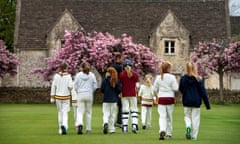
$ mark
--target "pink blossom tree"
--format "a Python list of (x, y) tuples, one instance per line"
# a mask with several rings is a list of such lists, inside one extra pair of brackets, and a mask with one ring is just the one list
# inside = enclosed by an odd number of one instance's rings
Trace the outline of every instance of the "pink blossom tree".
[(19, 65), (19, 61), (16, 55), (12, 53), (7, 50), (5, 44), (3, 40), (0, 40), (0, 78), (2, 78), (8, 73), (13, 76), (17, 74), (17, 65)]
[(208, 78), (209, 74), (211, 74), (215, 72), (220, 75), (219, 76), (219, 80), (220, 100), (223, 104), (224, 102), (223, 87), (223, 78), (224, 74), (230, 74), (236, 72), (240, 72), (240, 41), (233, 43), (229, 44), (229, 46), (225, 46), (227, 45), (222, 41), (221, 42), (216, 40), (217, 39), (213, 39), (212, 41), (203, 42), (199, 42), (199, 44), (195, 47), (193, 52), (190, 55), (192, 61), (197, 63), (199, 74), (204, 78)]
[(85, 34), (83, 32), (77, 31), (71, 33), (66, 30), (65, 37), (65, 41), (60, 51), (55, 51), (56, 57), (49, 57), (45, 59), (46, 67), (32, 69), (31, 73), (39, 73), (43, 74), (44, 80), (49, 81), (52, 75), (57, 71), (58, 65), (62, 62), (66, 62), (69, 66), (67, 71), (73, 75), (78, 71), (79, 67), (82, 62), (88, 62), (93, 66), (102, 74), (105, 72), (106, 68), (112, 64), (114, 60), (116, 55), (121, 54), (126, 57), (130, 59), (133, 63), (133, 67), (135, 71), (141, 75), (148, 73), (155, 73), (156, 64), (161, 60), (156, 60), (154, 53), (151, 52), (149, 48), (141, 44), (136, 44), (132, 42), (132, 37), (126, 34), (122, 34), (121, 38), (116, 38), (109, 33), (96, 32)]

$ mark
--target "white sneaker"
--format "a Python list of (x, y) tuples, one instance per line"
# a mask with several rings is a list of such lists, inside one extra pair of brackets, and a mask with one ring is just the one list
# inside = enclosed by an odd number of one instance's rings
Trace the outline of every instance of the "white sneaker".
[(137, 134), (137, 127), (134, 123), (132, 126), (132, 132), (135, 134)]
[(58, 132), (61, 136), (62, 134), (62, 132), (61, 127)]
[(122, 129), (123, 134), (124, 133), (128, 133), (128, 126), (123, 126)]

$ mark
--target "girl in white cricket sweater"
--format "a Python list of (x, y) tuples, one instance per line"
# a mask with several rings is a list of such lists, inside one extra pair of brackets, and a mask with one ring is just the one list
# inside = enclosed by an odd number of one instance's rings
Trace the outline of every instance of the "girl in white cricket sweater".
[(67, 65), (66, 63), (62, 63), (61, 65), (60, 63), (60, 72), (56, 73), (54, 76), (53, 81), (51, 87), (51, 100), (50, 98), (51, 103), (54, 103), (56, 99), (56, 104), (58, 112), (58, 118), (59, 130), (59, 134), (65, 135), (67, 134), (68, 124), (68, 113), (70, 110), (70, 102), (71, 94), (70, 92), (72, 88), (73, 84), (71, 76), (66, 70), (67, 69)]
[(154, 102), (156, 99), (154, 95), (152, 83), (152, 79), (153, 79), (152, 75), (148, 74), (147, 74), (144, 79), (145, 80), (143, 85), (141, 85), (138, 94), (138, 96), (141, 97), (141, 106), (142, 110), (141, 113), (142, 127), (143, 129), (150, 128), (151, 126), (152, 111), (152, 107)]
[(159, 129), (160, 136), (159, 140), (165, 140), (165, 134), (167, 139), (168, 137), (168, 139), (172, 137), (172, 132), (173, 128), (172, 123), (173, 119), (172, 115), (173, 115), (175, 100), (175, 94), (174, 92), (178, 90), (178, 84), (176, 78), (173, 74), (170, 74), (171, 70), (171, 63), (167, 61), (165, 61), (161, 63), (160, 68), (160, 75), (157, 76), (155, 81), (154, 84), (154, 90), (157, 94), (158, 98), (158, 107), (159, 119), (159, 123), (160, 131)]

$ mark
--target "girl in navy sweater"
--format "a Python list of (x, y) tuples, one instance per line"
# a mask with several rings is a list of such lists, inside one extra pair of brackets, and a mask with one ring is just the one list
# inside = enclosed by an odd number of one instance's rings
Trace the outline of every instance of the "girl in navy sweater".
[(200, 107), (203, 99), (205, 105), (207, 109), (210, 109), (210, 105), (208, 100), (208, 96), (202, 80), (200, 78), (197, 71), (196, 65), (191, 62), (187, 62), (186, 68), (187, 74), (185, 74), (182, 78), (181, 76), (180, 82), (179, 89), (182, 94), (182, 101), (184, 108), (184, 119), (186, 127), (186, 138), (188, 139), (197, 140), (200, 122)]
[(108, 133), (108, 129), (110, 133), (115, 133), (115, 129), (114, 124), (116, 116), (116, 112), (117, 108), (118, 97), (121, 91), (121, 84), (119, 80), (118, 79), (118, 74), (116, 70), (112, 67), (110, 67), (107, 69), (106, 78), (102, 81), (101, 88), (101, 92), (104, 94), (103, 99), (102, 109), (103, 113), (103, 133), (106, 134)]

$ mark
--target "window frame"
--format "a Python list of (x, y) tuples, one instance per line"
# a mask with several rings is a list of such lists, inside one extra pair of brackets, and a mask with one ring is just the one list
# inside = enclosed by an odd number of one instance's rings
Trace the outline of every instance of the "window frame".
[(164, 55), (176, 55), (176, 41), (174, 40), (164, 40)]

